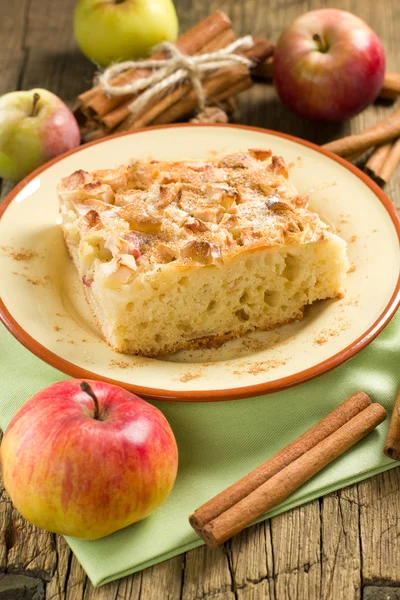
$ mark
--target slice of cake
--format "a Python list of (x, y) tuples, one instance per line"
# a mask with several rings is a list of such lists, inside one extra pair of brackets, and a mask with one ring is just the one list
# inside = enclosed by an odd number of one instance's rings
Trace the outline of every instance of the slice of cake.
[(307, 198), (298, 194), (288, 179), (288, 172), (283, 159), (266, 150), (250, 150), (202, 162), (188, 161), (161, 162), (155, 161), (139, 161), (117, 169), (91, 172), (78, 171), (63, 179), (58, 187), (65, 240), (85, 289), (88, 302), (106, 341), (117, 351), (152, 356), (193, 347), (214, 345), (256, 329), (265, 330), (302, 317), (304, 307), (316, 300), (341, 297), (348, 264), (345, 242), (331, 231), (318, 215), (307, 210)]

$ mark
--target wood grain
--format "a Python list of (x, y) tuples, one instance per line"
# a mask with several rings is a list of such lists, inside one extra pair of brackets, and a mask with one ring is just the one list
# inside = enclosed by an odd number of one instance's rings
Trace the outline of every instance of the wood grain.
[[(24, 521), (13, 508), (0, 482), (0, 599), (51, 600), (384, 600), (400, 600), (400, 468), (325, 497), (248, 529), (218, 549), (200, 548), (95, 590), (62, 538), (38, 530)], [(71, 106), (77, 94), (89, 87), (95, 67), (77, 51), (72, 34), (72, 11), (76, 0), (14, 0), (11, 7), (10, 2), (0, 1), (0, 94), (19, 88), (46, 87), (61, 95)], [(284, 26), (297, 15), (307, 10), (329, 6), (350, 10), (369, 22), (385, 42), (388, 71), (400, 71), (397, 33), (400, 26), (400, 8), (398, 0), (371, 2), (364, 0), (271, 0), (267, 3), (256, 0), (176, 0), (182, 31), (218, 7), (229, 13), (239, 34), (251, 33), (276, 39)], [(349, 123), (337, 126), (323, 126), (302, 120), (293, 115), (279, 102), (272, 85), (260, 84), (241, 96), (236, 121), (288, 132), (321, 143), (367, 127), (390, 112), (391, 108), (382, 104), (371, 107)], [(385, 190), (400, 208), (400, 168)], [(12, 184), (2, 182), (1, 198), (12, 188)]]

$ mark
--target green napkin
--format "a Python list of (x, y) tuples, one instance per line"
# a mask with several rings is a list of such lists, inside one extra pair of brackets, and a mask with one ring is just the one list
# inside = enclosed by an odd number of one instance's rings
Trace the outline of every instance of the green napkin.
[[(156, 403), (169, 420), (177, 439), (180, 454), (179, 473), (173, 492), (161, 508), (145, 520), (98, 541), (83, 541), (68, 537), (67, 541), (94, 585), (100, 585), (150, 566), (202, 544), (188, 524), (188, 516), (202, 503), (255, 467), (314, 424), (355, 391), (364, 390), (391, 411), (400, 379), (398, 366), (400, 330), (400, 311), (392, 321), (375, 341), (349, 362), (329, 373), (303, 385), (270, 395), (230, 402), (196, 403)], [(269, 512), (264, 518), (275, 515), (325, 494), (394, 467), (396, 463), (386, 458), (382, 452), (388, 425), (388, 419), (357, 445), (326, 468), (274, 510)], [(0, 333), (0, 379), (1, 383), (0, 426), (5, 429), (16, 410), (34, 393), (52, 383), (66, 377), (34, 356), (24, 348), (4, 329)]]

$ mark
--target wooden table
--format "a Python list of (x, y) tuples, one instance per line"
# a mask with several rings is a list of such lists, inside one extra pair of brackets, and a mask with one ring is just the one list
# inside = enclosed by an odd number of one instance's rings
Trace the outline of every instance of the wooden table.
[[(127, 599), (142, 600), (315, 600), (319, 598), (337, 600), (391, 600), (400, 599), (400, 468), (320, 499), (247, 530), (220, 549), (199, 548), (149, 569), (95, 590), (62, 538), (36, 529), (17, 515), (0, 483), (0, 599), (51, 600)], [(16, 89), (49, 88), (71, 105), (77, 94), (89, 87), (95, 68), (77, 51), (72, 34), (72, 11), (75, 0), (12, 0), (0, 0), (0, 94)], [(353, 11), (370, 23), (384, 41), (389, 70), (400, 70), (400, 57), (396, 47), (400, 22), (400, 0), (344, 0), (340, 1), (306, 0), (221, 0), (176, 0), (182, 31), (219, 7), (231, 16), (238, 34), (262, 34), (276, 40), (282, 28), (295, 16), (310, 9), (332, 6)], [(237, 121), (283, 131), (321, 143), (350, 131), (357, 131), (373, 123), (391, 108), (380, 106), (371, 107), (350, 123), (330, 127), (304, 122), (289, 113), (279, 102), (271, 86), (258, 85), (241, 97)], [(400, 169), (386, 190), (389, 195), (400, 207)], [(0, 193), (4, 196), (13, 186), (3, 181)]]

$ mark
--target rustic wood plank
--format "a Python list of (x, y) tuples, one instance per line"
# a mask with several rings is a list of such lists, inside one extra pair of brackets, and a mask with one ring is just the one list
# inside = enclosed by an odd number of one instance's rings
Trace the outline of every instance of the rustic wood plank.
[(322, 555), (321, 559), (322, 565), (322, 597), (326, 600), (335, 600), (341, 597), (351, 600), (358, 600), (361, 596), (361, 558), (360, 539), (358, 534), (359, 528), (359, 504), (357, 486), (352, 486), (336, 493), (331, 494), (321, 499), (321, 527)]
[(42, 600), (44, 597), (44, 588), (43, 583), (40, 579), (18, 575), (0, 575), (0, 600)]
[(212, 598), (216, 600), (235, 600), (235, 591), (234, 580), (231, 573), (228, 554), (225, 548), (206, 548), (204, 546), (186, 553), (183, 587), (181, 595), (181, 600), (190, 600)]
[(57, 558), (56, 569), (53, 576), (46, 586), (46, 598), (49, 600), (66, 600), (65, 592), (67, 585), (67, 581), (69, 576), (72, 557), (72, 553), (65, 541), (61, 536), (53, 535), (53, 542)]
[(236, 591), (238, 600), (274, 599), (276, 597), (275, 586), (271, 529), (270, 522), (265, 522), (257, 525), (246, 530), (230, 541), (231, 570), (234, 580), (234, 588)]
[(25, 89), (40, 88), (48, 89), (60, 97), (68, 106), (73, 107), (75, 103), (77, 95), (91, 86), (95, 69), (95, 66), (84, 58), (76, 49), (67, 51), (63, 51), (58, 48), (56, 53), (39, 47), (30, 49), (26, 63), (26, 67), (21, 78), (21, 87)]
[(26, 53), (26, 48), (24, 43), (26, 32), (26, 26), (30, 0), (15, 0), (11, 11), (9, 3), (5, 2), (0, 2), (0, 38), (1, 42), (0, 65), (0, 95), (10, 91), (17, 87), (19, 78)]
[(28, 89), (36, 87), (43, 87), (57, 94), (69, 105), (73, 105), (78, 94), (90, 87), (96, 67), (81, 54), (76, 45), (73, 35), (72, 19), (75, 0), (65, 0), (61, 3), (50, 0), (41, 0), (39, 11), (36, 3), (31, 4), (27, 19), (27, 30), (25, 44), (29, 51), (21, 83), (21, 87)]
[[(400, 514), (400, 468), (352, 487), (248, 529), (220, 549), (200, 548), (132, 576), (95, 590), (62, 538), (41, 532), (28, 525), (16, 514), (0, 484), (0, 570), (7, 573), (3, 581), (24, 587), (24, 579), (8, 579), (30, 576), (35, 583), (39, 575), (46, 586), (46, 598), (53, 600), (129, 600), (190, 600), (208, 598), (219, 600), (282, 600), (330, 598), (377, 600), (398, 598), (400, 552), (398, 535)], [(2, 54), (0, 58), (0, 93), (20, 87), (48, 87), (71, 105), (78, 92), (89, 87), (94, 68), (76, 49), (71, 30), (73, 0), (46, 0), (30, 5), (29, 0), (15, 0), (12, 11), (3, 3), (0, 7), (0, 34), (2, 41)], [(182, 31), (218, 7), (229, 13), (239, 34), (253, 33), (266, 35), (276, 40), (282, 28), (295, 16), (309, 9), (333, 5), (329, 0), (273, 0), (267, 10), (256, 0), (208, 0), (204, 2), (176, 0)], [(272, 86), (261, 83), (240, 97), (238, 121), (288, 132), (321, 143), (350, 131), (358, 131), (392, 111), (392, 107), (381, 105), (371, 107), (350, 123), (329, 127), (310, 123), (297, 118), (281, 105)], [(400, 58), (397, 51), (397, 32), (400, 16), (396, 0), (372, 3), (361, 0), (336, 0), (334, 6), (355, 12), (368, 21), (385, 41), (389, 69), (400, 70)], [(400, 174), (398, 170), (386, 191), (400, 207)], [(11, 188), (11, 184), (3, 183), (1, 197)]]
[(163, 590), (163, 597), (166, 600), (174, 600), (181, 597), (183, 574), (185, 563), (185, 557), (182, 555), (173, 558), (165, 562), (145, 570), (142, 575), (140, 599), (145, 600), (158, 600), (160, 591)]
[(49, 0), (41, 0), (40, 5), (31, 1), (27, 18), (27, 23), (25, 41), (25, 46), (29, 48), (39, 47), (50, 51), (54, 51), (54, 49), (66, 51), (76, 48), (76, 44), (73, 34), (73, 12), (76, 4), (76, 0), (62, 0), (62, 2), (56, 2)]
[[(24, 43), (25, 39), (28, 13), (30, 0), (16, 0), (11, 11), (7, 2), (0, 3), (0, 38), (1, 42), (0, 63), (0, 96), (17, 88), (26, 59), (27, 54), (27, 50)], [(9, 190), (10, 185), (2, 186), (2, 181), (0, 178), (0, 202)]]
[(365, 587), (362, 600), (400, 600), (400, 588), (398, 587), (394, 588), (390, 587), (366, 586), (368, 587)]
[(275, 596), (274, 567), (273, 562), (271, 532), (270, 522), (265, 522), (248, 529), (233, 538), (229, 544), (232, 568), (238, 600), (254, 600), (258, 599), (273, 600)]
[(271, 523), (275, 578), (275, 590), (277, 600), (285, 598), (321, 598), (321, 551), (320, 528), (320, 506), (317, 500), (306, 505), (274, 518)]
[(394, 585), (400, 581), (400, 469), (395, 469), (381, 474), (374, 478), (373, 482), (366, 481), (358, 484), (360, 504), (360, 527), (363, 569), (363, 580), (365, 584), (369, 583)]

